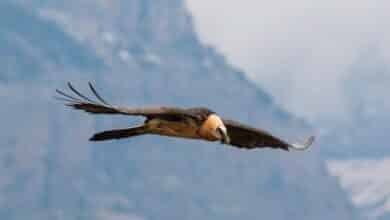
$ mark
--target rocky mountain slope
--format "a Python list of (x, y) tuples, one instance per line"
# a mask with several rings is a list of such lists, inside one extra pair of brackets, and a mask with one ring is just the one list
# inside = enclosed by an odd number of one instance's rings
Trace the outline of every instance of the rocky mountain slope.
[(199, 42), (184, 4), (181, 0), (167, 1), (122, 0), (110, 1), (47, 1), (29, 0), (25, 1), (1, 1), (0, 6), (1, 25), (0, 34), (0, 101), (5, 108), (1, 108), (0, 163), (0, 219), (126, 219), (130, 220), (175, 219), (356, 219), (357, 215), (334, 177), (329, 176), (316, 148), (306, 152), (284, 152), (272, 150), (245, 151), (210, 143), (157, 137), (140, 137), (129, 140), (96, 144), (87, 142), (90, 135), (97, 130), (133, 125), (143, 120), (118, 117), (95, 117), (68, 109), (52, 98), (54, 88), (64, 88), (66, 81), (71, 81), (84, 90), (88, 81), (93, 81), (104, 96), (113, 103), (131, 105), (155, 105), (208, 106), (225, 116), (266, 128), (283, 137), (292, 139), (310, 134), (310, 128), (302, 121), (284, 112), (272, 102), (272, 98), (245, 78), (243, 73), (226, 63), (224, 57)]
[(335, 160), (327, 162), (331, 174), (338, 177), (343, 188), (348, 192), (352, 199), (354, 205), (363, 211), (366, 219), (381, 220), (389, 219), (390, 215), (390, 178), (388, 174), (388, 169), (390, 165), (390, 158), (385, 158), (381, 159), (365, 159)]

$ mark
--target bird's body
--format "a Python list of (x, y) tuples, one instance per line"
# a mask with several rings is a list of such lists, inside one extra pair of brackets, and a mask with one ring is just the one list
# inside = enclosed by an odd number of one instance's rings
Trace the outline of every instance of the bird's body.
[(108, 104), (96, 91), (93, 86), (89, 84), (91, 90), (99, 101), (92, 100), (80, 93), (68, 82), (69, 89), (77, 96), (72, 96), (57, 89), (57, 93), (63, 97), (58, 97), (67, 102), (71, 107), (95, 114), (116, 114), (132, 116), (142, 116), (146, 118), (145, 122), (140, 126), (122, 129), (105, 131), (94, 134), (90, 139), (92, 141), (100, 141), (125, 138), (148, 134), (211, 141), (221, 141), (221, 143), (228, 144), (241, 148), (249, 149), (266, 147), (277, 148), (285, 150), (292, 149), (302, 150), (308, 148), (314, 140), (314, 137), (310, 137), (302, 144), (291, 144), (276, 137), (261, 129), (251, 127), (235, 121), (221, 118), (218, 114), (207, 108), (200, 107), (196, 108), (158, 107), (135, 108), (119, 107)]
[(218, 138), (213, 136), (208, 135), (208, 133), (204, 130), (207, 128), (207, 124), (203, 124), (196, 120), (192, 118), (170, 118), (166, 119), (158, 117), (145, 121), (146, 126), (150, 129), (150, 133), (155, 134), (175, 137), (179, 137), (193, 139), (206, 139), (212, 141), (218, 140)]
[(184, 120), (169, 120), (157, 118), (150, 120), (146, 122), (146, 126), (150, 129), (150, 133), (155, 134), (161, 135), (165, 136), (178, 137), (193, 139), (201, 139), (201, 137), (198, 132), (199, 130), (199, 126), (197, 122), (196, 124), (196, 121), (192, 119)]

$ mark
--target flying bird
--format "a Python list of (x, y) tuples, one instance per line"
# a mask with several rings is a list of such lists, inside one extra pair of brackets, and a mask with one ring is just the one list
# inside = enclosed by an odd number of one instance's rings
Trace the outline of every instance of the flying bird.
[(314, 136), (310, 136), (302, 143), (289, 143), (277, 137), (262, 129), (252, 127), (236, 121), (222, 118), (215, 112), (207, 108), (202, 107), (190, 108), (166, 107), (165, 106), (155, 107), (131, 108), (112, 105), (105, 101), (96, 90), (91, 83), (88, 83), (89, 87), (96, 99), (92, 99), (77, 91), (72, 84), (68, 82), (68, 87), (71, 93), (66, 93), (60, 90), (56, 90), (57, 94), (56, 98), (66, 102), (67, 106), (93, 114), (107, 114), (133, 116), (143, 116), (145, 119), (144, 123), (138, 126), (123, 129), (109, 130), (94, 134), (89, 141), (103, 141), (117, 139), (128, 138), (147, 134), (211, 141), (219, 141), (223, 144), (231, 145), (240, 148), (249, 149), (269, 147), (272, 148), (286, 150), (292, 149), (297, 150), (305, 150), (314, 142)]

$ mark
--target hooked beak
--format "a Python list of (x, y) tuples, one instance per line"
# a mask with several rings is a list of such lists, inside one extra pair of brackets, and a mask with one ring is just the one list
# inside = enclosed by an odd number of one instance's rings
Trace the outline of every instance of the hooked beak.
[(229, 144), (230, 142), (230, 137), (228, 135), (226, 127), (222, 126), (221, 126), (217, 128), (217, 130), (219, 133), (221, 137), (221, 143), (225, 144)]

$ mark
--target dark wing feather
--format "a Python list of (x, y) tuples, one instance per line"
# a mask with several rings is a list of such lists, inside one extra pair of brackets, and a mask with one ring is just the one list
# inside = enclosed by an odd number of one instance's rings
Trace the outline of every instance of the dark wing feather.
[(61, 96), (56, 98), (66, 101), (66, 105), (70, 106), (76, 109), (85, 111), (86, 112), (94, 114), (114, 114), (125, 115), (140, 116), (144, 116), (148, 118), (160, 116), (173, 117), (191, 117), (197, 119), (203, 119), (205, 113), (209, 110), (200, 111), (204, 108), (183, 109), (174, 107), (157, 107), (135, 108), (122, 107), (118, 106), (114, 106), (109, 104), (99, 95), (94, 87), (89, 82), (89, 87), (98, 100), (93, 100), (84, 95), (74, 88), (74, 86), (70, 83), (68, 83), (68, 86), (73, 95), (68, 94), (60, 90), (56, 90), (57, 94)]
[(250, 149), (257, 148), (268, 147), (275, 148), (279, 148), (284, 150), (288, 150), (290, 146), (288, 143), (272, 135), (266, 131), (248, 126), (236, 121), (228, 120), (223, 120), (224, 123), (227, 129), (228, 134), (230, 138), (230, 144), (237, 147)]

